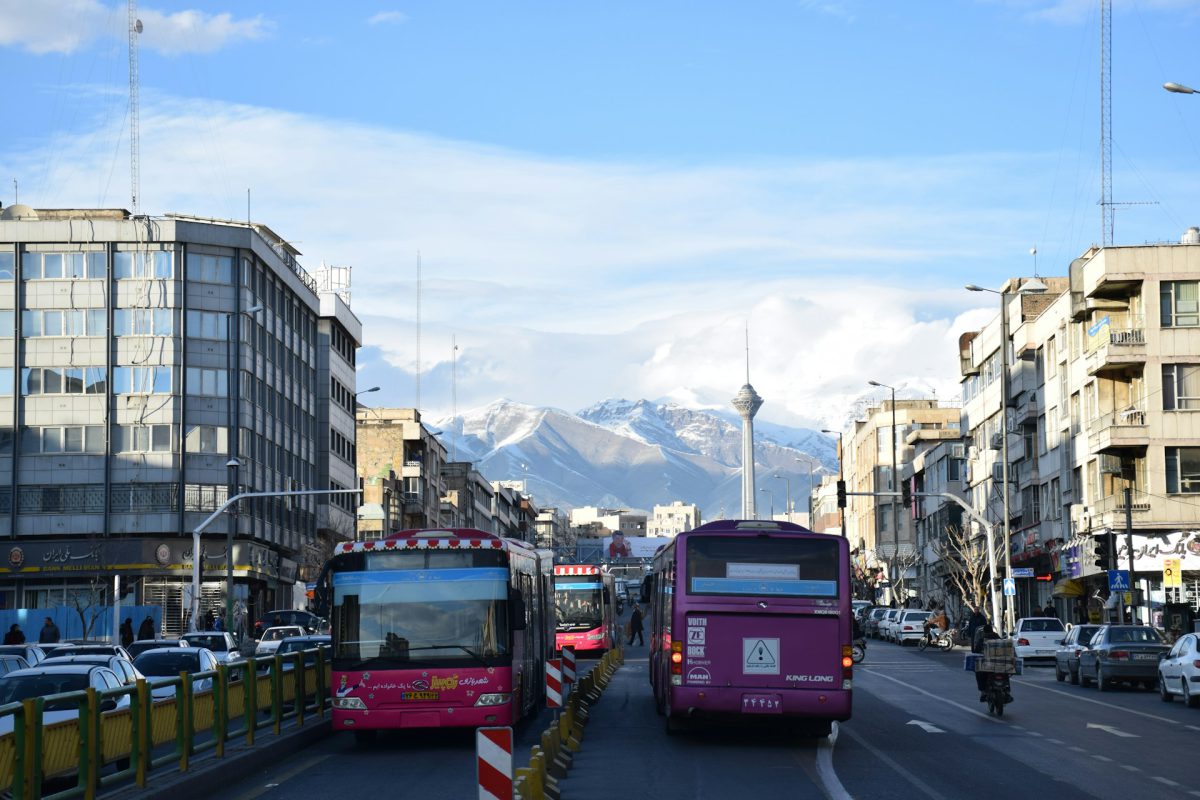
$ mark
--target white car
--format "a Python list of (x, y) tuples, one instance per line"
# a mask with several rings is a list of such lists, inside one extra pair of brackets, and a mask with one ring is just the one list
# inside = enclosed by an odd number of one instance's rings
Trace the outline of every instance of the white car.
[(914, 610), (902, 610), (897, 620), (894, 624), (894, 639), (902, 646), (910, 642), (918, 642), (924, 635), (924, 623), (932, 615), (932, 611)]
[(901, 611), (900, 609), (889, 609), (882, 617), (879, 624), (879, 634), (882, 639), (886, 641), (894, 641), (894, 627)]
[(274, 655), (283, 639), (295, 636), (304, 636), (308, 632), (301, 626), (285, 626), (270, 627), (264, 631), (255, 650), (255, 657), (270, 656)]
[[(89, 664), (56, 664), (14, 671), (0, 678), (0, 705), (37, 697), (72, 692), (81, 692), (93, 687), (98, 693), (123, 687), (116, 673), (106, 667)], [(43, 705), (43, 726), (78, 718), (78, 702), (74, 700), (56, 700)], [(105, 697), (100, 702), (101, 712), (107, 712), (130, 707), (130, 696), (126, 694), (118, 697)], [(15, 714), (0, 716), (0, 735), (12, 733)]]
[(1175, 694), (1179, 694), (1187, 706), (1193, 708), (1200, 708), (1200, 635), (1193, 633), (1179, 637), (1167, 655), (1158, 664), (1158, 682), (1161, 699), (1165, 702), (1171, 702)]
[(188, 647), (201, 647), (209, 650), (216, 658), (218, 663), (228, 665), (232, 662), (243, 660), (233, 636), (227, 632), (212, 632), (184, 633), (184, 641)]
[(1039, 658), (1054, 660), (1057, 649), (1066, 635), (1066, 630), (1061, 620), (1054, 617), (1034, 617), (1019, 619), (1012, 637), (1014, 640), (1016, 657), (1026, 659), (1035, 659)]
[[(182, 671), (194, 676), (198, 673), (207, 673), (216, 672), (217, 660), (213, 653), (206, 648), (196, 647), (170, 647), (145, 651), (134, 660), (134, 666), (145, 675), (150, 684), (153, 698), (157, 700), (176, 697), (176, 686), (168, 681), (172, 678), (178, 678)], [(212, 676), (193, 677), (192, 688), (193, 693), (209, 691), (213, 688)]]

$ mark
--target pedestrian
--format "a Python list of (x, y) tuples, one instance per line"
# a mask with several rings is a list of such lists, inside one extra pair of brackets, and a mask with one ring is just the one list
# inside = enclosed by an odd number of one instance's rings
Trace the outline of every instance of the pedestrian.
[(60, 639), (60, 632), (58, 628), (51, 617), (45, 617), (43, 627), (39, 634), (39, 643), (47, 644), (48, 643), (57, 643)]
[(978, 607), (972, 607), (972, 612), (968, 620), (966, 632), (968, 641), (973, 642), (976, 632), (981, 626), (987, 622), (986, 617)]
[(138, 630), (137, 637), (140, 640), (152, 640), (157, 638), (154, 622), (152, 616), (147, 615), (144, 620), (140, 625)]
[(1052, 600), (1048, 600), (1045, 607), (1042, 611), (1042, 616), (1057, 618), (1058, 614)]
[(120, 642), (122, 646), (127, 648), (134, 642), (134, 633), (131, 618), (126, 618), (120, 628)]
[(213, 630), (218, 632), (222, 632), (225, 630), (224, 621), (224, 616), (223, 612), (219, 612), (216, 616), (214, 623)]
[(639, 604), (635, 601), (630, 620), (630, 633), (628, 645), (632, 646), (636, 636), (639, 645), (644, 645), (643, 626), (643, 615)]
[(24, 634), (21, 630), (19, 624), (13, 623), (4, 637), (3, 642), (4, 645), (17, 645), (24, 644), (26, 640)]

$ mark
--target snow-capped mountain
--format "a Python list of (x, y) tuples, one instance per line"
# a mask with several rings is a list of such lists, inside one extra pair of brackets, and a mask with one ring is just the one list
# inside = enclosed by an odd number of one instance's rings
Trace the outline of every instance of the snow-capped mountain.
[[(489, 480), (525, 480), (536, 504), (567, 509), (586, 505), (647, 510), (677, 500), (700, 505), (705, 519), (740, 513), (741, 429), (737, 414), (689, 409), (669, 402), (606, 400), (574, 414), (557, 409), (537, 407), (501, 400), (481, 409), (431, 423), (456, 460), (473, 461)], [(813, 484), (837, 469), (833, 440), (811, 430), (755, 423), (756, 484), (772, 493), (758, 497), (758, 504), (772, 504), (781, 514), (786, 506), (787, 478), (791, 483), (793, 507), (803, 508), (811, 470)]]

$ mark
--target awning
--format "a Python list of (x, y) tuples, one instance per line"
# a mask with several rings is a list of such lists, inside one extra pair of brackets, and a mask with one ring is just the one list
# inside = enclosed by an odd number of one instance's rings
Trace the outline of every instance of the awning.
[(1055, 597), (1083, 597), (1086, 593), (1086, 589), (1078, 580), (1070, 578), (1066, 578), (1058, 581), (1053, 588), (1052, 595)]

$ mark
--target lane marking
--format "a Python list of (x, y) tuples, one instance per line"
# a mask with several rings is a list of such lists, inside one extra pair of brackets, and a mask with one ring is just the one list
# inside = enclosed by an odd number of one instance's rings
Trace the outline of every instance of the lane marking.
[(1078, 746), (1071, 746), (1067, 748), (1075, 752), (1082, 753), (1087, 753), (1086, 749)]
[(1098, 724), (1089, 722), (1086, 727), (1089, 729), (1095, 729), (1102, 730), (1116, 736), (1123, 738), (1141, 738), (1136, 734), (1129, 733), (1116, 728), (1114, 726)]
[(1044, 735), (1036, 731), (1028, 731), (1028, 735), (1035, 737), (1041, 737)]
[(1066, 744), (1061, 740), (1053, 738), (1047, 738), (1047, 741), (1053, 744), (1060, 745)]
[(1128, 764), (1124, 764), (1120, 766), (1127, 771), (1136, 772), (1141, 772), (1140, 768), (1136, 766)]
[(1186, 728), (1191, 730), (1200, 731), (1200, 727), (1195, 726), (1191, 725), (1185, 725), (1185, 729)]
[(910, 720), (906, 725), (915, 725), (919, 727), (925, 732), (933, 734), (944, 733), (944, 730), (930, 723), (918, 720)]
[(1168, 786), (1175, 787), (1181, 786), (1180, 784), (1164, 777), (1156, 776), (1152, 776), (1152, 780), (1156, 781)]
[(833, 722), (831, 734), (823, 739), (818, 745), (816, 755), (816, 771), (828, 800), (852, 800), (852, 796), (845, 789), (837, 775), (833, 765), (832, 755), (840, 730), (839, 723)]
[(1178, 721), (1169, 718), (1144, 712), (1138, 711), (1121, 706), (1081, 696), (1077, 693), (1072, 693), (1032, 683), (1022, 680), (1014, 680), (1015, 683), (1072, 698), (1120, 711), (1175, 725), (1182, 724)]
[(1102, 755), (1097, 754), (1093, 754), (1091, 757), (1096, 760), (1104, 762), (1112, 762), (1112, 759)]
[(303, 763), (287, 771), (272, 776), (272, 782), (239, 796), (236, 800), (254, 800), (273, 789), (323, 762), (331, 757), (331, 753), (311, 757)]
[(865, 671), (910, 689), (928, 697), (953, 706), (970, 714), (995, 723), (1011, 727), (1011, 723), (1006, 723), (1002, 720), (959, 703), (940, 696), (887, 675), (869, 670)]
[(924, 795), (932, 800), (949, 800), (945, 796), (937, 792), (914, 774), (880, 750), (869, 743), (861, 736), (846, 728), (846, 734), (866, 749), (880, 761), (887, 765), (921, 791)]

